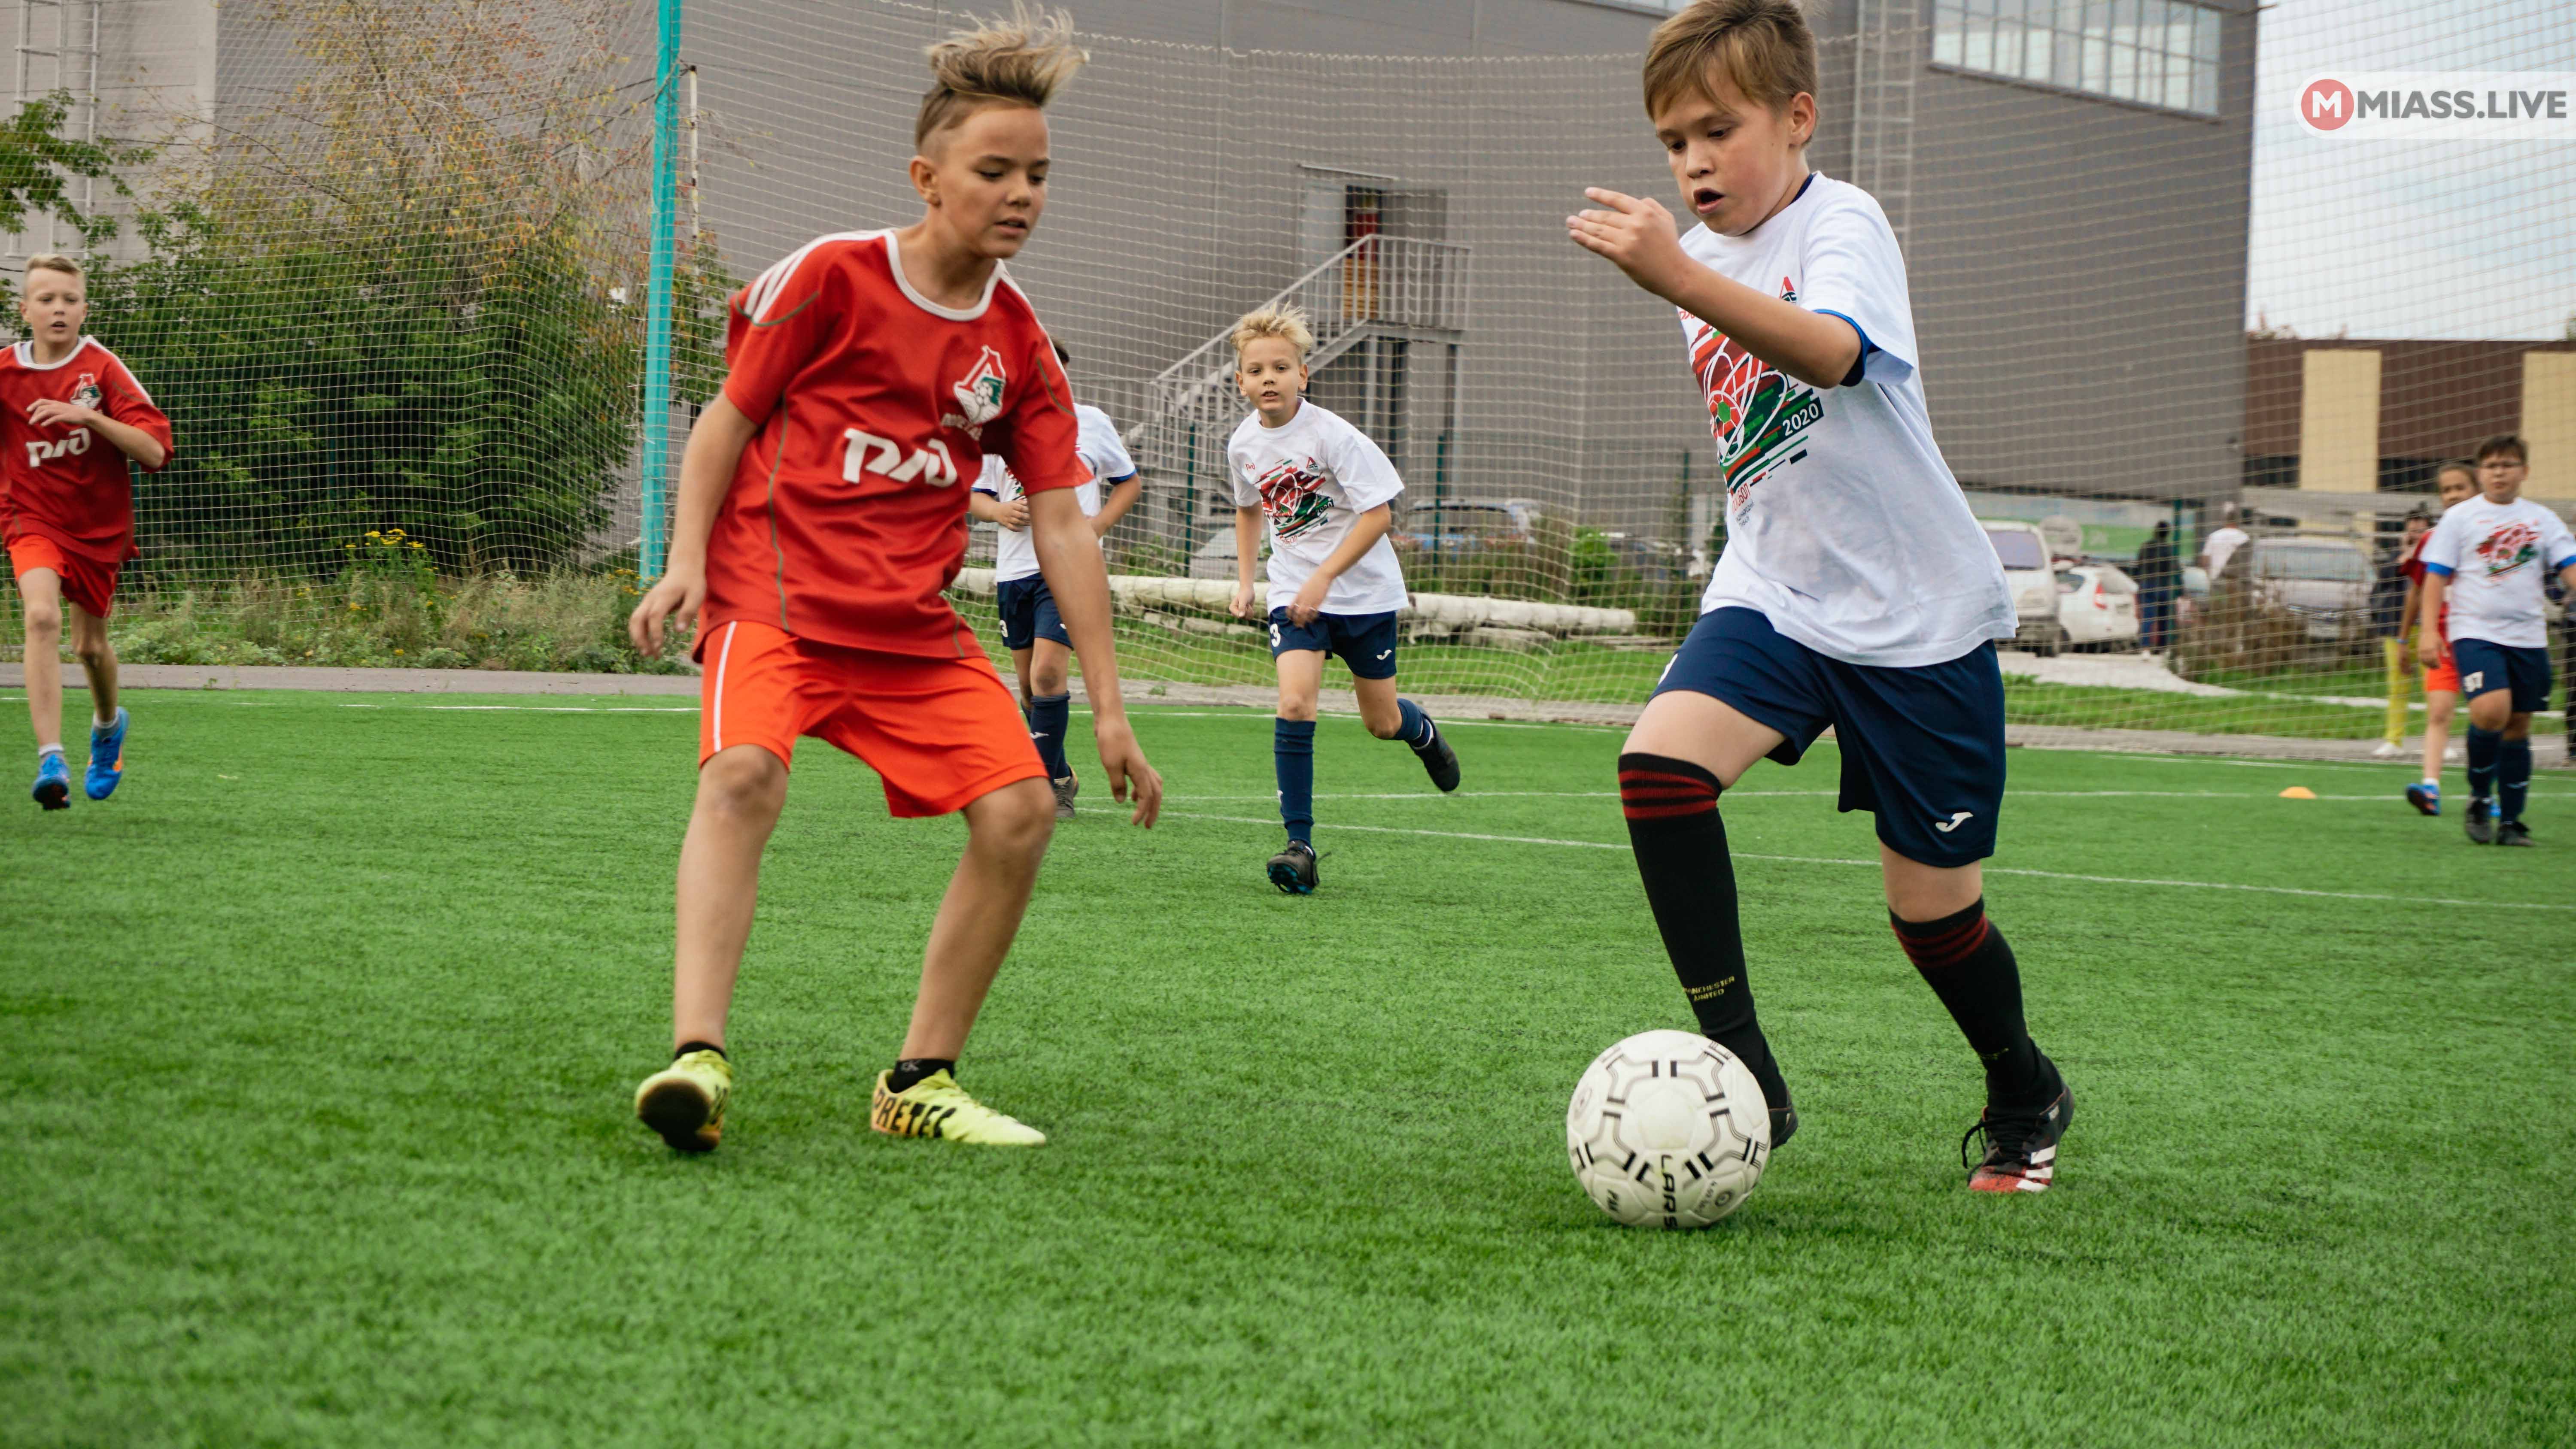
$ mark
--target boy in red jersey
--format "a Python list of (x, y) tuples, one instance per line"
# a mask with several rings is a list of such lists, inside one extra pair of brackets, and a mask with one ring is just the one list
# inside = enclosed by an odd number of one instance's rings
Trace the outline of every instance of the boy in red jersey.
[(87, 314), (84, 273), (76, 260), (42, 253), (28, 260), (20, 309), (30, 338), (0, 353), (0, 452), (5, 452), (5, 498), (0, 500), (0, 533), (20, 592), (25, 620), (24, 675), (40, 765), (31, 795), (47, 811), (67, 807), (71, 788), (61, 742), (61, 635), (68, 604), (75, 649), (89, 680), (94, 711), (84, 791), (92, 801), (108, 799), (121, 778), (122, 750), (130, 717), (117, 699), (117, 661), (106, 630), (121, 563), (136, 555), (129, 459), (151, 472), (161, 469), (171, 456), (171, 423), (114, 353), (80, 331)]
[(732, 1078), (723, 1029), (752, 917), (760, 856), (783, 803), (795, 739), (812, 733), (860, 757), (879, 773), (895, 816), (965, 813), (970, 840), (929, 936), (920, 991), (896, 1066), (877, 1077), (870, 1122), (880, 1132), (994, 1145), (1039, 1146), (1044, 1134), (977, 1102), (957, 1085), (953, 1066), (1024, 911), (1056, 814), (1046, 772), (1010, 691), (942, 595), (964, 561), (969, 487), (991, 451), (1023, 482), (1040, 565), (1084, 665), (1105, 778), (1140, 826), (1154, 823), (1162, 786), (1132, 737), (1119, 692), (1105, 568), (1074, 489), (1085, 480), (1070, 389), (1033, 309), (999, 265), (1023, 246), (1044, 206), (1049, 132), (1041, 108), (1081, 60), (1064, 18), (1020, 15), (934, 45), (910, 173), (926, 212), (907, 229), (823, 236), (772, 267), (732, 299), (725, 388), (697, 423), (683, 461), (668, 568), (630, 620), (639, 647), (658, 652), (666, 620), (696, 618), (704, 678), (698, 794), (678, 873), (673, 1063), (638, 1087), (636, 1114), (678, 1149), (702, 1152), (717, 1145)]

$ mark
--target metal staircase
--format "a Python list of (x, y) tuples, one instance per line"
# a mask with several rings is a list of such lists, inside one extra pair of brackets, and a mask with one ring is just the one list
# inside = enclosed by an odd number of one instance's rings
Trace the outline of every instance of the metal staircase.
[[(1299, 307), (1306, 312), (1317, 339), (1307, 365), (1317, 371), (1346, 356), (1366, 364), (1365, 402), (1354, 420), (1403, 464), (1417, 349), (1439, 348), (1436, 379), (1443, 439), (1455, 425), (1459, 355), (1466, 328), (1467, 266), (1471, 249), (1464, 245), (1376, 234), (1357, 239), (1261, 304)], [(1226, 444), (1247, 409), (1234, 384), (1234, 352), (1228, 334), (1220, 332), (1165, 369), (1147, 385), (1143, 422), (1131, 444), (1138, 462), (1179, 484), (1178, 540), (1186, 556), (1198, 543), (1201, 499), (1226, 497)]]

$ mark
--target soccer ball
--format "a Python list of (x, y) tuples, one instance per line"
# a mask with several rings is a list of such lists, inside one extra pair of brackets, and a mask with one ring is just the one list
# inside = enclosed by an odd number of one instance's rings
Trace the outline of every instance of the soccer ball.
[(1653, 1030), (1633, 1036), (1610, 1047), (1593, 1061), (1577, 1083), (1567, 1114), (1567, 1143), (1574, 1174), (1589, 1197), (1608, 1215), (1627, 1226), (1707, 1227), (1733, 1212), (1756, 1187), (1771, 1148), (1767, 1102), (1748, 1066), (1708, 1037), (1681, 1030)]

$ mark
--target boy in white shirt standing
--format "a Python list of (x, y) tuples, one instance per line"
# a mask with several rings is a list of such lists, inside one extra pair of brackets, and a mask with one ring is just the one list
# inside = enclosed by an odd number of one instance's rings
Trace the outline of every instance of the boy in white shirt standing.
[(1337, 653), (1350, 668), (1363, 723), (1378, 739), (1401, 739), (1414, 751), (1439, 791), (1455, 791), (1461, 779), (1456, 755), (1427, 713), (1396, 693), (1397, 616), (1409, 595), (1387, 535), (1402, 481), (1381, 449), (1349, 422), (1303, 398), (1313, 337), (1302, 311), (1267, 307), (1244, 316), (1233, 329), (1238, 387), (1256, 410), (1238, 426), (1227, 449), (1237, 514), (1238, 585), (1231, 609), (1239, 617), (1256, 619), (1254, 576), (1265, 519), (1271, 547), (1267, 621), (1280, 689), (1273, 758), (1287, 843), (1267, 864), (1269, 878), (1283, 893), (1310, 894), (1319, 883), (1312, 831), (1312, 751), (1323, 660)]
[(1841, 755), (1841, 809), (1874, 811), (1891, 922), (1901, 945), (1984, 1064), (1986, 1106), (1961, 1146), (1986, 1139), (1967, 1184), (1975, 1192), (2044, 1191), (2072, 1108), (2064, 1079), (2026, 1032), (2017, 961), (1984, 914), (1980, 861), (1993, 852), (2005, 774), (2004, 697), (1992, 641), (2013, 634), (2016, 614), (1999, 563), (1929, 431), (1903, 259), (1881, 207), (1863, 190), (1810, 172), (1803, 152), (1817, 125), (1815, 44), (1797, 0), (1697, 0), (1657, 28), (1644, 63), (1644, 104), (1684, 198), (1703, 224), (1681, 238), (1663, 205), (1596, 188), (1586, 194), (1599, 207), (1568, 218), (1570, 237), (1673, 305), (1708, 408), (1727, 495), (1728, 547), (1712, 577), (1701, 615), (1622, 748), (1619, 786), (1641, 875), (1665, 945), (1704, 1032), (1747, 1062), (1768, 1098), (1775, 1149), (1798, 1125), (1784, 1077), (1754, 1016), (1719, 794), (1761, 757), (1792, 765), (1829, 725)]
[[(996, 524), (996, 591), (1003, 642), (1012, 655), (1025, 719), (1050, 778), (1058, 821), (1073, 819), (1079, 783), (1064, 753), (1070, 714), (1069, 666), (1074, 654), (1071, 639), (1040, 568), (1035, 542), (1029, 532), (1029, 506), (1021, 484), (998, 453), (988, 453), (969, 502), (972, 516)], [(1076, 489), (1077, 501), (1099, 539), (1127, 513), (1141, 493), (1141, 480), (1112, 420), (1098, 407), (1076, 402), (1073, 409), (1078, 425), (1077, 452), (1093, 478)], [(1053, 346), (1060, 363), (1070, 363), (1066, 349), (1059, 342)], [(1111, 489), (1104, 502), (1102, 483)]]
[(2476, 453), (2481, 495), (2449, 508), (2423, 547), (2423, 658), (2453, 663), (2471, 714), (2466, 763), (2471, 797), (2463, 819), (2471, 842), (2528, 848), (2532, 838), (2522, 819), (2533, 761), (2529, 738), (2531, 715), (2545, 706), (2551, 685), (2544, 603), (2544, 576), (2555, 574), (2576, 591), (2576, 537), (2550, 508), (2518, 498), (2528, 473), (2527, 447), (2519, 436), (2502, 435), (2485, 440)]

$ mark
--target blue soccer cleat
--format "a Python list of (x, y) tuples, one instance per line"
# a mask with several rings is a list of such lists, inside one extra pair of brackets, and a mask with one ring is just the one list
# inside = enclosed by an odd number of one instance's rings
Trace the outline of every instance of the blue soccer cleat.
[(67, 765), (61, 753), (53, 750), (41, 756), (39, 773), (31, 790), (31, 797), (45, 810), (59, 810), (69, 806), (70, 780)]
[(85, 792), (91, 801), (103, 801), (113, 793), (121, 779), (122, 749), (130, 721), (127, 710), (120, 704), (112, 723), (106, 727), (93, 726), (90, 737), (90, 754), (85, 776)]
[(2417, 784), (2409, 785), (2404, 792), (2408, 802), (2426, 816), (2440, 816), (2441, 795), (2439, 783), (2429, 780)]

